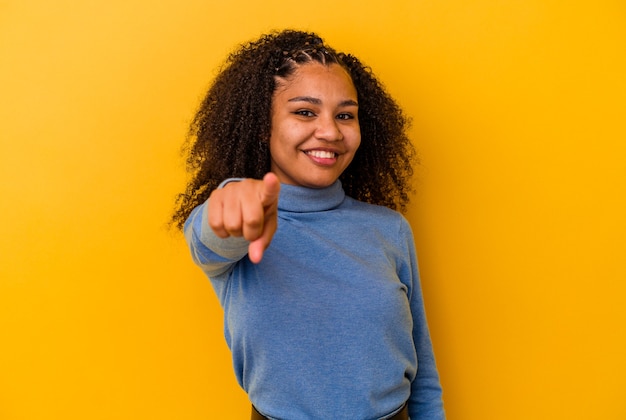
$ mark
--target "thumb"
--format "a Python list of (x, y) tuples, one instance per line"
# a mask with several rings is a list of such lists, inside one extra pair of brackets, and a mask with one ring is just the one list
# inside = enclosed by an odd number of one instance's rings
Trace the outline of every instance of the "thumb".
[(276, 203), (277, 202), (280, 190), (280, 183), (278, 177), (274, 173), (270, 172), (264, 176), (263, 181), (263, 186), (261, 189), (259, 196), (264, 209)]

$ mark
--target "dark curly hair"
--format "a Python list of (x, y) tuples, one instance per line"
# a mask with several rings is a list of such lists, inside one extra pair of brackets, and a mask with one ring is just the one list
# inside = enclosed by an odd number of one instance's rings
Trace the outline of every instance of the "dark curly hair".
[(358, 200), (405, 212), (411, 190), (411, 180), (415, 151), (407, 135), (409, 120), (370, 70), (352, 55), (335, 51), (314, 33), (290, 30), (266, 34), (254, 41), (242, 45), (228, 57), (208, 91), (191, 124), (183, 150), (186, 155), (186, 165), (191, 177), (184, 193), (178, 195), (171, 223), (181, 230), (193, 208), (204, 202), (221, 181), (231, 177), (262, 178), (270, 169), (269, 143), (271, 128), (271, 101), (276, 86), (276, 77), (287, 78), (302, 64), (316, 61), (325, 65), (337, 64), (345, 68), (351, 77), (357, 92), (359, 106), (358, 115), (362, 141), (351, 163), (340, 177), (345, 193)]

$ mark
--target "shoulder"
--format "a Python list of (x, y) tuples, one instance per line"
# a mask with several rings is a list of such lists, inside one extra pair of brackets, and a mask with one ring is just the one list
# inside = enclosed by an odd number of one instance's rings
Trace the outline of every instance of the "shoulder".
[(412, 236), (411, 228), (409, 223), (405, 217), (400, 213), (387, 207), (363, 202), (350, 197), (346, 196), (341, 208), (350, 213), (350, 217), (354, 218), (354, 222), (365, 222), (369, 226), (375, 225), (390, 230), (410, 235)]
[(391, 221), (402, 222), (406, 220), (402, 214), (397, 211), (381, 205), (372, 204), (357, 200), (351, 197), (346, 196), (342, 207), (358, 213), (362, 213), (371, 217), (377, 217)]

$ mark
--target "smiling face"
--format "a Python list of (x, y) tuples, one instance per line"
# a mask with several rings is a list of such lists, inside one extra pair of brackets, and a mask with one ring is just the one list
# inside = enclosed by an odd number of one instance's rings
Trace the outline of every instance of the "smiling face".
[(282, 183), (313, 188), (324, 188), (335, 182), (351, 162), (360, 144), (361, 139), (358, 118), (357, 92), (348, 73), (340, 66), (336, 64), (324, 65), (315, 62), (302, 65), (287, 79), (277, 78), (277, 86), (272, 99), (270, 145), (271, 169)]

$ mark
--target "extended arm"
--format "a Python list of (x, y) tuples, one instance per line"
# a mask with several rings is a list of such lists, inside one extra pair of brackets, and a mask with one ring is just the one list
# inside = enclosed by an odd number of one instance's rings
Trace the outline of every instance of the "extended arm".
[(248, 179), (227, 184), (224, 188), (214, 190), (208, 200), (193, 211), (185, 224), (184, 232), (194, 260), (210, 277), (224, 273), (229, 267), (247, 254), (252, 262), (257, 263), (261, 261), (265, 249), (269, 246), (277, 225), (277, 207), (280, 185), (276, 176), (270, 172), (261, 180)]

